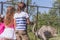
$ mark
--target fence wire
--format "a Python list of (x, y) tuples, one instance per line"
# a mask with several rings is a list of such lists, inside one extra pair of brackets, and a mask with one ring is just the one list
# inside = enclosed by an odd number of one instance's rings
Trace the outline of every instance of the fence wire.
[[(43, 18), (44, 20), (48, 18), (42, 17), (43, 15), (41, 15), (42, 13), (40, 13), (41, 12), (41, 9), (43, 11), (43, 9), (60, 9), (60, 8), (55, 7), (53, 8), (53, 7), (46, 7), (46, 6), (27, 5), (27, 8), (29, 8), (27, 10), (30, 16), (30, 20), (36, 21), (36, 30), (38, 30), (38, 28), (40, 28), (41, 26), (40, 26), (40, 23), (42, 25), (42, 22), (39, 22), (39, 20), (42, 21), (42, 20), (39, 19), (39, 18)], [(0, 2), (0, 14), (2, 14), (5, 15), (6, 12), (7, 6), (12, 6), (11, 3), (6, 3), (6, 2)], [(32, 32), (28, 33), (30, 37), (30, 40), (40, 40), (37, 37), (34, 36)], [(58, 32), (58, 35), (59, 35), (60, 31), (59, 29), (60, 27), (56, 27)], [(60, 24), (59, 22), (60, 22), (59, 20), (60, 20), (59, 18), (55, 20), (54, 23), (56, 20), (58, 20), (58, 23)], [(28, 28), (29, 31), (31, 31), (32, 27), (31, 28), (30, 27)], [(34, 39), (31, 37), (32, 35), (35, 37)], [(34, 18), (37, 19), (35, 20), (33, 19), (33, 16), (34, 16)], [(15, 8), (17, 8), (17, 6), (15, 5)], [(44, 10), (44, 11), (48, 11), (48, 10)], [(32, 25), (30, 25), (31, 27)], [(56, 38), (55, 40), (57, 40)], [(49, 19), (48, 20), (49, 21)], [(52, 21), (50, 20), (50, 21)], [(53, 16), (53, 15), (52, 16)], [(59, 17), (59, 16), (58, 16)], [(45, 19), (44, 18), (45, 18)], [(53, 25), (54, 26), (54, 25)], [(40, 27), (39, 27), (40, 26)], [(30, 28), (30, 29), (29, 29)], [(31, 36), (30, 35), (31, 35)], [(53, 40), (53, 39), (52, 39)], [(59, 40), (59, 39), (58, 39)]]

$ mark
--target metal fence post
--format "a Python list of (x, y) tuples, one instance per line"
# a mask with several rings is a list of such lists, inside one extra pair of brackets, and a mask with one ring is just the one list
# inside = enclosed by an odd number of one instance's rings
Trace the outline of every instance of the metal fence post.
[(26, 10), (28, 14), (28, 2), (30, 1), (27, 0), (27, 10)]
[[(38, 23), (38, 11), (39, 7), (37, 5), (37, 13), (36, 24), (36, 29), (37, 31)], [(37, 40), (37, 36), (35, 39)], [(38, 33), (37, 32), (37, 34), (38, 34)]]
[(3, 14), (3, 2), (1, 2), (1, 14)]

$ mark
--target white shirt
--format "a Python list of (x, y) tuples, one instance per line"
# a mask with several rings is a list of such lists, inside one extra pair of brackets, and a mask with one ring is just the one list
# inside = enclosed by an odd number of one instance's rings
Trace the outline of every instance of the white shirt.
[(17, 13), (14, 14), (14, 18), (16, 21), (16, 26), (17, 24), (16, 29), (17, 30), (26, 30), (26, 25), (27, 27), (26, 23), (26, 19), (29, 18), (28, 14), (27, 13), (22, 11), (23, 12)]

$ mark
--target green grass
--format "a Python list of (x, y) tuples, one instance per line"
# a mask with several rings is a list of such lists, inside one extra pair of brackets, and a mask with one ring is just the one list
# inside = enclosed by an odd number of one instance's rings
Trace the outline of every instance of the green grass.
[(52, 40), (60, 40), (60, 35), (57, 35), (59, 36), (49, 39)]
[[(37, 40), (35, 39), (40, 40), (39, 38), (35, 37), (35, 35), (31, 32), (28, 33), (30, 40)], [(57, 35), (59, 36), (52, 38), (48, 39), (50, 40), (60, 40), (60, 34)]]

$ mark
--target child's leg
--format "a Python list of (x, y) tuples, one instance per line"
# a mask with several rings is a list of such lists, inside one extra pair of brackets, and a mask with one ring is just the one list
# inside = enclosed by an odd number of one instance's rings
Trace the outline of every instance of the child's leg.
[(0, 38), (0, 40), (13, 40), (15, 39), (4, 38)]
[(15, 33), (16, 35), (16, 40), (22, 40), (21, 35), (21, 33), (19, 33), (19, 30), (14, 31), (17, 33)]
[(14, 39), (4, 38), (4, 40), (12, 40)]
[(3, 40), (1, 37), (0, 40)]

